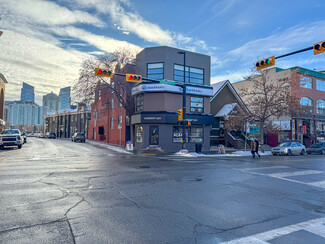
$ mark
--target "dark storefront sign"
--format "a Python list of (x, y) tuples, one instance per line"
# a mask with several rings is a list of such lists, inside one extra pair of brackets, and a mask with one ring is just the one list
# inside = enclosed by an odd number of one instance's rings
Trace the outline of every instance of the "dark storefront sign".
[[(140, 113), (142, 114), (133, 115), (132, 118), (132, 124), (177, 124), (178, 121), (176, 113)], [(213, 119), (212, 115), (195, 115), (187, 114), (187, 121), (190, 121), (192, 125), (196, 125), (194, 124), (200, 125), (204, 124), (205, 125), (210, 125), (213, 123)]]

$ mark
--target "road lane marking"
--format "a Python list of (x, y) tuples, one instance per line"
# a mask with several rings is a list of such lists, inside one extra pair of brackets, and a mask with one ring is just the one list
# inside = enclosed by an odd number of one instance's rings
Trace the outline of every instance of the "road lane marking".
[[(272, 178), (279, 179), (287, 181), (316, 187), (320, 188), (325, 189), (325, 181), (323, 181), (309, 182), (309, 183), (297, 180), (286, 178), (285, 177), (297, 175), (298, 176), (312, 174), (316, 174), (325, 173), (324, 171), (310, 170), (300, 171), (271, 174), (256, 172), (255, 172), (251, 170), (261, 169), (259, 168), (243, 168), (245, 169), (239, 168), (235, 169), (245, 173), (253, 174), (263, 176), (267, 176)], [(281, 167), (283, 166), (278, 166)], [(288, 168), (290, 167), (285, 167)]]
[(307, 170), (303, 171), (291, 172), (283, 173), (267, 174), (269, 176), (278, 178), (279, 177), (283, 177), (300, 176), (304, 175), (317, 174), (324, 173), (323, 171), (313, 170)]
[(252, 170), (257, 170), (272, 169), (284, 169), (289, 168), (291, 167), (283, 166), (272, 166), (268, 167), (264, 167), (250, 168), (244, 168), (240, 170), (246, 170), (244, 171), (249, 170), (249, 171)]
[(325, 188), (325, 181), (317, 181), (315, 182), (310, 182), (307, 184), (318, 187)]
[(325, 237), (324, 232), (325, 234), (325, 217), (321, 218), (320, 218), (307, 221), (279, 228), (264, 232), (249, 236), (221, 243), (224, 244), (231, 244), (248, 243), (252, 244), (267, 243), (271, 240), (288, 234), (302, 230), (310, 231), (311, 232), (319, 236), (324, 237)]

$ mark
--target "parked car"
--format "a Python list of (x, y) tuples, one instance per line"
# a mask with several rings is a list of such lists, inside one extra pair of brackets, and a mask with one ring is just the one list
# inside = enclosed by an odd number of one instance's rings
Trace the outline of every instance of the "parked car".
[(81, 142), (85, 142), (86, 138), (85, 139), (85, 134), (83, 133), (76, 133), (72, 136), (71, 140), (74, 142), (80, 141)]
[(307, 147), (307, 152), (308, 154), (315, 153), (325, 155), (325, 142), (320, 142), (312, 144), (308, 149)]
[(21, 132), (17, 129), (7, 129), (9, 130), (4, 130), (0, 136), (0, 149), (2, 149), (7, 146), (17, 146), (19, 150), (20, 149), (24, 143), (23, 138), (21, 135)]
[(284, 142), (275, 147), (271, 149), (272, 154), (275, 155), (286, 155), (290, 156), (295, 154), (298, 155), (304, 155), (306, 151), (306, 147), (300, 143), (298, 142), (294, 142), (288, 141), (290, 142)]
[(46, 136), (45, 138), (52, 139), (56, 139), (56, 134), (52, 132), (48, 132), (47, 131)]
[(23, 133), (22, 131), (21, 135), (23, 139), (23, 142), (24, 144), (27, 143), (27, 137), (24, 131)]

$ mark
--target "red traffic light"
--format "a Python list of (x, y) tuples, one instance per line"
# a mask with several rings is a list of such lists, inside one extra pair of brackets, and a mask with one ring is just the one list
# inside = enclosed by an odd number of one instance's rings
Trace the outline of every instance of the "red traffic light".
[(98, 70), (98, 74), (102, 74), (102, 70)]
[(140, 82), (138, 83), (142, 82), (142, 76), (137, 74), (126, 74), (126, 81), (133, 82)]

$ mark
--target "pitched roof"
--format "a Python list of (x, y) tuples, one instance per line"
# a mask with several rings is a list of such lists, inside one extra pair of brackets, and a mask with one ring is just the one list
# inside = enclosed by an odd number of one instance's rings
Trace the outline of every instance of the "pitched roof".
[(216, 117), (221, 117), (228, 116), (237, 105), (237, 103), (230, 103), (232, 104), (227, 104), (223, 106), (215, 116)]

